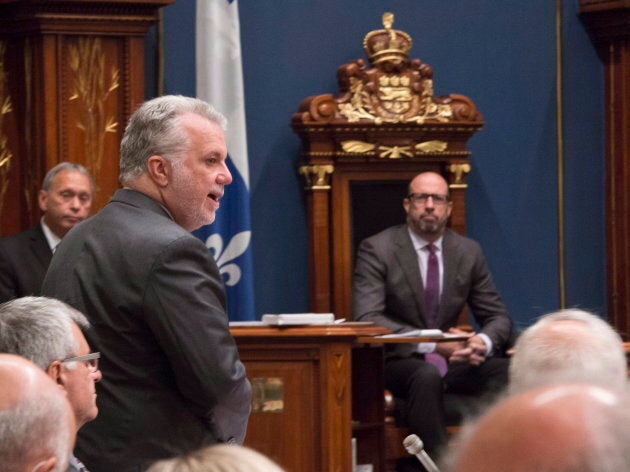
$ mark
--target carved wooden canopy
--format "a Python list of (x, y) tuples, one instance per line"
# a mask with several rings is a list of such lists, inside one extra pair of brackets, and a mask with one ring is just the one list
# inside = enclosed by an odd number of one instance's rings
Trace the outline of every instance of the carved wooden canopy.
[[(461, 232), (465, 231), (464, 202), (465, 178), (470, 169), (467, 141), (483, 124), (482, 116), (469, 98), (456, 94), (437, 97), (433, 94), (433, 69), (419, 59), (408, 58), (413, 41), (407, 33), (392, 29), (394, 16), (387, 12), (383, 16), (383, 29), (372, 31), (365, 36), (363, 45), (369, 64), (362, 59), (353, 60), (338, 68), (338, 95), (326, 94), (304, 98), (292, 119), (292, 128), (302, 138), (303, 150), (299, 172), (305, 177), (310, 230), (311, 305), (314, 311), (333, 311), (339, 316), (350, 317), (351, 281), (354, 249), (358, 234), (379, 230), (395, 213), (394, 221), (402, 223), (405, 217), (399, 214), (407, 182), (420, 171), (432, 170), (443, 174), (449, 183), (454, 205), (450, 226)], [(369, 207), (384, 199), (391, 199), (397, 212), (382, 208), (365, 219), (375, 219), (377, 225), (368, 222), (367, 227), (357, 220), (361, 204)]]

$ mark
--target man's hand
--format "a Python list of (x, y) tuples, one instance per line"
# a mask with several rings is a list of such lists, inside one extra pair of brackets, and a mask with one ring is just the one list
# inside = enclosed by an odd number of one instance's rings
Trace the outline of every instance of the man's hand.
[(461, 341), (442, 343), (437, 343), (436, 351), (447, 359), (449, 363), (456, 362), (464, 362), (478, 366), (486, 360), (486, 345), (482, 338), (477, 335), (473, 332), (471, 333), (460, 330), (456, 328), (452, 328), (448, 330), (450, 334), (456, 334), (462, 336), (466, 336), (465, 340)]

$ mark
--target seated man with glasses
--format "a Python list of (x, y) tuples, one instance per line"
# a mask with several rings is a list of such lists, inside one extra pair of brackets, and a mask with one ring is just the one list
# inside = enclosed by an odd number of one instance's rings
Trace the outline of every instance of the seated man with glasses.
[[(100, 381), (102, 376), (98, 366), (99, 352), (91, 353), (87, 342), (81, 330), (88, 329), (90, 325), (83, 314), (61, 301), (45, 297), (22, 297), (0, 305), (0, 352), (18, 355), (31, 361), (42, 369), (60, 386), (65, 390), (75, 418), (77, 430), (97, 416), (95, 384)], [(68, 472), (88, 472), (76, 457), (71, 456), (69, 464)]]
[(398, 334), (418, 329), (435, 328), (446, 332), (455, 328), (460, 313), (467, 304), (480, 328), (479, 333), (461, 334), (468, 336), (465, 341), (441, 343), (403, 343), (386, 345), (385, 385), (395, 396), (406, 400), (406, 419), (412, 433), (418, 434), (430, 452), (439, 451), (447, 441), (443, 400), (444, 392), (478, 395), (490, 391), (497, 391), (507, 383), (508, 360), (494, 355), (502, 352), (511, 335), (511, 321), (492, 281), (480, 247), (477, 243), (445, 228), (452, 209), (447, 182), (438, 173), (426, 172), (418, 175), (411, 181), (403, 205), (407, 215), (406, 224), (391, 227), (363, 241), (357, 252), (353, 284), (353, 318), (358, 321), (371, 321)]

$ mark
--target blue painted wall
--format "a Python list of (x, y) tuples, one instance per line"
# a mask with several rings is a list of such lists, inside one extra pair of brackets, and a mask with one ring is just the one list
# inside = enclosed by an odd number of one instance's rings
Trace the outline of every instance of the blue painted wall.
[[(386, 10), (396, 14), (394, 27), (408, 32), (415, 42), (411, 53), (433, 67), (435, 95), (458, 93), (470, 97), (484, 116), (486, 126), (470, 141), (473, 169), (468, 178), (467, 202), (468, 234), (482, 244), (499, 289), (515, 321), (522, 327), (544, 312), (559, 308), (557, 123), (556, 118), (556, 42), (555, 1), (544, 0), (240, 0), (240, 12), (248, 130), (257, 313), (308, 311), (307, 230), (301, 179), (296, 172), (300, 143), (288, 124), (292, 114), (305, 96), (337, 92), (336, 67), (350, 60), (364, 57), (361, 44), (365, 33), (381, 27), (380, 16)], [(581, 306), (605, 315), (604, 178), (603, 145), (603, 68), (577, 14), (577, 0), (564, 0), (562, 16), (563, 72), (564, 197), (566, 305)], [(164, 9), (165, 93), (194, 94), (194, 0), (180, 0)], [(150, 68), (154, 65), (155, 31), (147, 38), (147, 60)], [(148, 96), (155, 93), (153, 73), (147, 74)]]

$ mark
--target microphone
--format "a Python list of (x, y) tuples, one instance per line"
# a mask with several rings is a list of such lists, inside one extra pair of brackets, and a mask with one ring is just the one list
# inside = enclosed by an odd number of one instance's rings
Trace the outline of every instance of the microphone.
[(440, 472), (438, 468), (429, 455), (425, 452), (423, 448), (424, 446), (422, 441), (416, 434), (412, 434), (404, 438), (403, 445), (408, 453), (416, 456), (417, 458), (427, 471), (428, 472)]

